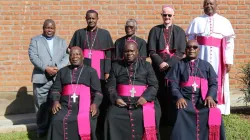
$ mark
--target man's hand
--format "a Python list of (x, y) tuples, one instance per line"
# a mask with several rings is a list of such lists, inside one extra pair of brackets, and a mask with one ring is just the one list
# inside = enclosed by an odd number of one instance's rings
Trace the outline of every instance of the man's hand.
[(122, 106), (123, 107), (128, 105), (121, 99), (117, 99), (116, 102), (116, 103), (118, 106)]
[(151, 64), (152, 64), (152, 61), (150, 57), (147, 57), (146, 60), (148, 62)]
[(232, 65), (230, 64), (226, 64), (226, 71), (227, 73), (230, 72), (231, 68)]
[(208, 108), (215, 108), (216, 107), (216, 103), (215, 102), (211, 96), (207, 96), (205, 100), (205, 105), (204, 103), (205, 107), (207, 104)]
[(159, 67), (160, 71), (164, 71), (167, 70), (169, 66), (166, 62), (162, 62)]
[(109, 78), (109, 74), (107, 73), (105, 73), (104, 76), (104, 80), (107, 80)]
[(98, 110), (97, 107), (97, 105), (95, 104), (91, 104), (90, 109), (91, 115), (92, 117), (96, 115)]
[(45, 70), (50, 76), (52, 76), (56, 74), (58, 70), (58, 68), (57, 67), (53, 67), (47, 66)]
[(182, 98), (178, 99), (178, 101), (176, 103), (177, 110), (178, 109), (186, 108), (187, 104), (187, 103), (184, 98)]
[(54, 101), (52, 109), (52, 113), (55, 114), (59, 111), (60, 111), (61, 107), (61, 103), (60, 105), (59, 101)]
[(137, 102), (137, 106), (139, 105), (143, 106), (146, 102), (147, 104), (147, 101), (144, 97), (140, 97)]

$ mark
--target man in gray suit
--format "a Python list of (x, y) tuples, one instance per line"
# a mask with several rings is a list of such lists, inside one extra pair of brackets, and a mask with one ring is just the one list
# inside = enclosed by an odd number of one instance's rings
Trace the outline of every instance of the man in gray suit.
[(58, 70), (68, 64), (68, 56), (66, 52), (67, 45), (65, 40), (57, 36), (55, 36), (55, 32), (56, 28), (55, 23), (52, 19), (48, 19), (44, 21), (43, 28), (43, 34), (33, 37), (31, 40), (28, 51), (30, 60), (34, 66), (34, 69), (32, 75), (33, 88), (33, 92), (35, 104), (37, 115), (37, 122), (38, 128), (37, 133), (37, 137), (41, 137), (45, 136), (48, 128), (49, 118), (49, 108), (47, 100), (48, 93), (53, 83), (56, 74)]

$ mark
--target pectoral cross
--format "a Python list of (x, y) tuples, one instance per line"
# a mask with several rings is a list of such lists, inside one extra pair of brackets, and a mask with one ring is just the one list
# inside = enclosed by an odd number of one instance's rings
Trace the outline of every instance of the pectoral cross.
[(134, 97), (136, 92), (135, 88), (133, 86), (131, 90), (130, 89), (131, 97)]
[(88, 58), (91, 58), (92, 56), (92, 51), (90, 49), (88, 53)]
[(192, 85), (194, 91), (196, 91), (196, 89), (198, 86), (195, 81)]
[(74, 104), (76, 102), (76, 98), (78, 98), (78, 95), (77, 97), (76, 93), (75, 93), (70, 97), (73, 98), (73, 99)]

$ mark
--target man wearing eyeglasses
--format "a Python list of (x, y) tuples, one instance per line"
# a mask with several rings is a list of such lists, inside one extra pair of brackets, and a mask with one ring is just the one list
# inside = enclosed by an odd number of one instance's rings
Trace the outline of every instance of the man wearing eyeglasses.
[(173, 107), (170, 93), (168, 93), (167, 88), (167, 83), (165, 79), (164, 80), (165, 75), (173, 65), (177, 63), (183, 56), (185, 51), (186, 43), (185, 33), (183, 29), (177, 25), (173, 24), (174, 14), (174, 10), (172, 7), (164, 5), (162, 8), (162, 12), (161, 14), (163, 22), (163, 24), (158, 25), (152, 28), (150, 31), (148, 39), (148, 48), (149, 54), (152, 60), (152, 64), (158, 79), (159, 83), (158, 98), (160, 102), (162, 110), (162, 116), (161, 123), (164, 124), (172, 125), (175, 117), (173, 116), (174, 112), (173, 111)]
[(200, 46), (200, 50), (199, 58), (208, 61), (214, 67), (215, 71), (218, 76), (218, 106), (221, 110), (221, 113), (226, 115), (230, 114), (230, 103), (229, 80), (229, 76), (228, 74), (230, 70), (233, 63), (234, 43), (235, 34), (231, 24), (229, 20), (222, 16), (216, 13), (217, 5), (216, 0), (204, 0), (203, 6), (205, 14), (201, 16), (196, 18), (190, 23), (189, 27), (186, 32), (189, 40), (196, 39)]
[(218, 88), (217, 76), (211, 64), (204, 60), (198, 58), (198, 54), (200, 49), (196, 40), (191, 40), (187, 42), (186, 53), (186, 57), (176, 64), (168, 73), (166, 77), (169, 81), (169, 84), (174, 101), (176, 105), (177, 115), (176, 121), (172, 131), (171, 140), (192, 140), (196, 139), (205, 140), (224, 140), (225, 138), (224, 127), (222, 121), (222, 116), (220, 110), (216, 107), (217, 101), (217, 86)]
[(145, 40), (141, 38), (136, 36), (136, 32), (138, 25), (136, 20), (134, 19), (129, 19), (126, 21), (125, 28), (126, 35), (116, 40), (115, 45), (115, 47), (112, 54), (114, 60), (122, 60), (123, 58), (125, 42), (128, 40), (132, 40), (136, 41), (138, 45), (139, 57), (145, 59), (146, 59), (148, 55), (147, 52), (146, 42)]

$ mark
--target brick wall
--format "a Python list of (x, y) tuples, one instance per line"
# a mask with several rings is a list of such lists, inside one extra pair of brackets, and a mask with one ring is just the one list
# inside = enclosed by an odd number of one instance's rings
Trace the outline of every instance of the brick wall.
[[(172, 5), (176, 9), (175, 24), (179, 25), (185, 30), (192, 19), (202, 14), (203, 12), (202, 6), (203, 0), (87, 0), (7, 0), (0, 0), (0, 45), (0, 91), (3, 92), (18, 91), (18, 89), (24, 86), (28, 87), (28, 91), (32, 91), (32, 85), (30, 81), (31, 74), (33, 67), (29, 60), (27, 51), (28, 49), (30, 38), (41, 33), (43, 21), (48, 18), (53, 18), (56, 22), (57, 30), (56, 34), (64, 38), (69, 42), (75, 30), (86, 26), (85, 19), (85, 12), (89, 9), (94, 9), (98, 10), (100, 15), (98, 25), (103, 28), (108, 29), (111, 33), (114, 41), (119, 37), (124, 36), (124, 23), (129, 18), (135, 18), (139, 21), (138, 36), (147, 39), (148, 33), (151, 27), (162, 22), (160, 15), (161, 5), (166, 4)], [(238, 75), (237, 74), (239, 71), (235, 68), (250, 60), (249, 57), (250, 49), (248, 49), (250, 42), (250, 17), (249, 13), (250, 5), (250, 0), (220, 0), (219, 2), (218, 12), (230, 20), (236, 33), (237, 37), (235, 44), (235, 64), (231, 72), (231, 88), (235, 89), (239, 88), (240, 84), (237, 80)]]

